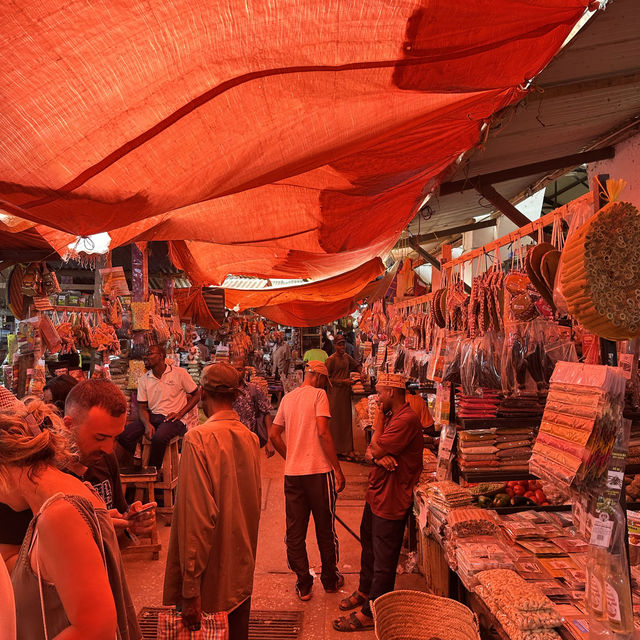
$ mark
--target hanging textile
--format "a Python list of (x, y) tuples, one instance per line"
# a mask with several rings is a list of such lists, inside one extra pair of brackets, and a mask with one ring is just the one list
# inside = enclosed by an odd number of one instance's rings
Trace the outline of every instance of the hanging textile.
[(206, 329), (217, 330), (221, 325), (212, 315), (203, 295), (201, 287), (191, 287), (189, 288), (178, 288), (174, 289), (174, 300), (178, 306), (181, 317), (186, 317), (190, 318), (193, 324)]

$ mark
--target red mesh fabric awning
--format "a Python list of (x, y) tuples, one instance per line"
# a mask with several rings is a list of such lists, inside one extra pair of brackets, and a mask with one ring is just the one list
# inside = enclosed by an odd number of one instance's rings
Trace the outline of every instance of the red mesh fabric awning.
[(189, 317), (193, 323), (200, 327), (214, 330), (219, 329), (221, 325), (212, 315), (203, 296), (201, 287), (192, 287), (188, 288), (180, 288), (174, 289), (174, 298), (177, 304), (181, 317)]
[(356, 301), (352, 297), (347, 299), (330, 302), (292, 302), (260, 308), (256, 308), (256, 312), (266, 318), (285, 326), (296, 327), (311, 327), (329, 323), (353, 313), (357, 307)]
[[(127, 2), (24, 0), (0, 5), (3, 107), (0, 122), (0, 207), (8, 212), (77, 235), (118, 228), (118, 244), (135, 237), (190, 241), (191, 260), (211, 267), (200, 279), (215, 283), (227, 272), (281, 275), (305, 264), (305, 274), (324, 278), (360, 265), (391, 245), (413, 214), (426, 185), (480, 139), (482, 127), (494, 113), (523, 95), (519, 87), (537, 74), (554, 55), (583, 12), (588, 0), (422, 0), (355, 2), (250, 1), (138, 0)], [(349, 263), (341, 268), (336, 257), (345, 252)]]
[(260, 290), (245, 290), (225, 288), (225, 303), (228, 308), (237, 308), (241, 311), (250, 308), (266, 307), (291, 302), (332, 302), (336, 300), (351, 298), (360, 295), (363, 288), (385, 271), (380, 258), (375, 258), (356, 269), (345, 274), (321, 281), (308, 284), (274, 289)]
[(332, 322), (353, 313), (358, 307), (358, 302), (365, 299), (373, 302), (384, 295), (395, 275), (396, 269), (395, 267), (382, 278), (369, 283), (350, 297), (340, 297), (336, 299), (321, 301), (292, 299), (291, 301), (257, 308), (256, 311), (263, 316), (285, 326), (302, 327), (311, 327)]

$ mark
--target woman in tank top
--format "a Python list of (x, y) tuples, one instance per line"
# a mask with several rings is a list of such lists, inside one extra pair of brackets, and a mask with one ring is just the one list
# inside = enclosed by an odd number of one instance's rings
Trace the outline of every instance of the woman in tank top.
[(11, 576), (17, 608), (17, 640), (112, 640), (119, 637), (116, 608), (105, 565), (105, 544), (103, 528), (113, 533), (112, 525), (99, 514), (106, 511), (104, 504), (93, 490), (74, 477), (59, 470), (71, 459), (68, 442), (61, 429), (61, 420), (51, 412), (46, 428), (41, 430), (37, 404), (30, 403), (28, 416), (0, 414), (0, 501), (19, 511), (30, 508), (34, 515)]

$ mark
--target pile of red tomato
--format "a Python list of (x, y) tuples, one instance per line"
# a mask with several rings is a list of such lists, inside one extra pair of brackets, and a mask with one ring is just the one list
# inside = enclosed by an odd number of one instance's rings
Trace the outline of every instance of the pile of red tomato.
[(521, 496), (529, 499), (537, 505), (548, 506), (549, 504), (543, 490), (540, 482), (535, 480), (523, 480), (521, 481), (509, 481), (506, 486), (505, 491), (510, 497)]

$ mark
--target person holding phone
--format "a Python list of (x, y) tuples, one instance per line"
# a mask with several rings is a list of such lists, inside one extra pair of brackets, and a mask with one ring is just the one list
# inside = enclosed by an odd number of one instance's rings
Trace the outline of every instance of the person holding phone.
[(35, 400), (30, 402), (26, 414), (0, 412), (0, 499), (16, 512), (28, 508), (34, 515), (30, 523), (11, 574), (15, 601), (18, 640), (37, 640), (64, 637), (92, 640), (110, 640), (115, 637), (125, 640), (137, 640), (141, 637), (127, 586), (114, 528), (103, 501), (91, 487), (60, 469), (73, 461), (74, 453), (69, 449), (63, 419), (51, 412), (44, 421), (39, 419), (46, 410), (43, 402)]
[[(156, 525), (155, 503), (150, 503), (139, 517), (133, 516), (145, 506), (138, 502), (128, 505), (124, 497), (120, 481), (119, 468), (113, 450), (116, 436), (122, 432), (126, 419), (126, 400), (121, 390), (108, 380), (90, 379), (79, 383), (72, 388), (65, 401), (65, 414), (62, 428), (66, 429), (76, 451), (76, 456), (66, 461), (64, 471), (80, 480), (90, 483), (105, 505), (121, 544), (130, 544), (125, 531), (131, 532), (135, 537), (151, 530)], [(28, 509), (17, 512), (6, 504), (0, 504), (0, 551), (10, 571), (17, 560), (18, 552), (27, 532), (27, 528), (34, 514)], [(38, 424), (44, 428), (59, 419), (52, 405), (46, 405), (38, 399), (26, 398), (24, 404), (20, 402), (9, 412), (13, 415), (31, 413)], [(125, 579), (110, 573), (115, 589), (124, 580), (122, 587), (126, 595), (126, 606), (118, 611), (119, 618), (129, 622), (129, 638), (137, 639), (142, 637), (129, 595)]]

